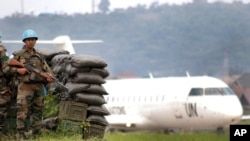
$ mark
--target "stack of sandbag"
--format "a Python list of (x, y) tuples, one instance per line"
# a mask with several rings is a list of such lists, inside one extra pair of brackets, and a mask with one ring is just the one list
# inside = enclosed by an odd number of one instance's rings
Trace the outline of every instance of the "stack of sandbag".
[(67, 62), (70, 62), (66, 66), (66, 87), (69, 88), (69, 94), (74, 101), (79, 102), (85, 103), (88, 105), (87, 110), (87, 114), (86, 121), (90, 123), (90, 128), (94, 127), (98, 130), (104, 131), (102, 133), (98, 132), (93, 136), (98, 136), (103, 137), (106, 126), (108, 126), (108, 123), (104, 116), (108, 115), (109, 113), (105, 106), (106, 102), (103, 95), (109, 94), (102, 85), (106, 82), (105, 79), (109, 74), (105, 68), (107, 65), (102, 59), (97, 57), (85, 55), (72, 55)]
[[(71, 55), (66, 52), (61, 51), (56, 53), (43, 53), (46, 57), (48, 63), (55, 74), (58, 81), (69, 90), (66, 91), (58, 85), (53, 85), (53, 87), (56, 87), (56, 93), (59, 93), (60, 95), (61, 102), (67, 101), (67, 106), (74, 101), (74, 105), (69, 106), (76, 112), (71, 112), (73, 116), (77, 111), (73, 106), (80, 105), (75, 103), (82, 103), (87, 105), (86, 112), (86, 117), (80, 120), (82, 121), (90, 123), (90, 130), (94, 133), (89, 132), (84, 138), (91, 136), (103, 137), (105, 129), (108, 125), (108, 123), (104, 116), (109, 115), (107, 108), (103, 105), (107, 103), (106, 102), (103, 95), (107, 95), (109, 93), (103, 88), (102, 84), (106, 83), (105, 78), (110, 74), (106, 69), (107, 64), (105, 61), (98, 57), (86, 55)], [(68, 118), (66, 119), (78, 119), (76, 118)], [(62, 117), (65, 117), (65, 112)], [(91, 127), (95, 128), (94, 131)]]

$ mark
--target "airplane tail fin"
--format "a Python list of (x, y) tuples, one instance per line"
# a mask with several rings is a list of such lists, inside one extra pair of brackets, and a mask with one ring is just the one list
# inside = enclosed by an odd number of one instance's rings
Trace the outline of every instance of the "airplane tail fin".
[(70, 37), (65, 35), (66, 36), (60, 36), (56, 37), (53, 41), (56, 47), (62, 49), (69, 51), (70, 54), (75, 54), (75, 52), (74, 48), (72, 44), (81, 44), (96, 43), (101, 43), (104, 41), (100, 40), (71, 40)]

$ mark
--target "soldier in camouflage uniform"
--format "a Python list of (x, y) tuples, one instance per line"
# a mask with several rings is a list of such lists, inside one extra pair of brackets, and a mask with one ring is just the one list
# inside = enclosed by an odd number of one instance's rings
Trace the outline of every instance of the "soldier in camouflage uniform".
[(18, 86), (17, 99), (17, 137), (20, 138), (27, 138), (28, 134), (35, 135), (39, 134), (41, 130), (42, 122), (42, 113), (44, 98), (44, 90), (43, 88), (45, 83), (53, 82), (54, 75), (52, 71), (46, 62), (44, 56), (36, 51), (34, 47), (38, 38), (36, 33), (34, 30), (28, 29), (23, 32), (23, 41), (25, 45), (22, 50), (16, 51), (13, 54), (15, 59), (23, 63), (29, 64), (40, 71), (40, 73), (46, 74), (46, 78), (42, 77), (38, 73), (31, 72), (28, 74), (18, 76), (20, 82)]
[(10, 79), (11, 81), (11, 76), (16, 73), (23, 74), (24, 74), (28, 71), (24, 68), (17, 68), (8, 66), (9, 57), (5, 54), (7, 54), (7, 52), (6, 48), (2, 45), (0, 45), (0, 63), (1, 67), (0, 72), (0, 140), (2, 140), (4, 135), (3, 131), (6, 120), (7, 114), (7, 109), (11, 99), (15, 97), (12, 97), (11, 95), (11, 91), (9, 87)]

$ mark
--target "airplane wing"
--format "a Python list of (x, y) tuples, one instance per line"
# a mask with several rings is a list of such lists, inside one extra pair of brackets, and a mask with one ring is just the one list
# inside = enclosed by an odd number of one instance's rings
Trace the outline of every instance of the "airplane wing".
[(19, 44), (24, 42), (17, 40), (16, 40), (3, 40), (2, 43), (18, 43)]
[[(101, 43), (104, 41), (100, 40), (71, 40), (71, 43), (76, 44), (93, 43)], [(62, 41), (47, 40), (38, 40), (37, 43), (40, 44), (63, 44), (66, 42)], [(4, 43), (17, 43), (19, 44), (24, 42), (17, 40), (5, 40), (1, 42)]]
[[(58, 36), (53, 40), (37, 40), (37, 44), (52, 44), (56, 46), (58, 48), (63, 49), (69, 51), (70, 54), (75, 54), (75, 50), (74, 49), (73, 44), (82, 44), (99, 43), (103, 43), (103, 41), (101, 40), (71, 40), (69, 36), (65, 35), (60, 35), (62, 36)], [(4, 40), (6, 41), (2, 41), (2, 43), (19, 43), (19, 44), (23, 42), (19, 40)]]

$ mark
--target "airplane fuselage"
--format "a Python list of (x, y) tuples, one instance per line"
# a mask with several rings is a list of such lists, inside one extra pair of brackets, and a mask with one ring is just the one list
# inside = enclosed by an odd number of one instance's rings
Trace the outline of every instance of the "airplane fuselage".
[[(106, 116), (111, 128), (135, 129), (150, 130), (181, 129), (195, 130), (198, 129), (214, 129), (221, 128), (240, 121), (243, 111), (237, 96), (233, 94), (230, 88), (223, 82), (221, 80), (210, 77), (168, 77), (170, 78), (139, 79), (108, 80), (104, 86), (109, 94), (105, 98), (107, 102), (107, 107), (112, 115)], [(196, 91), (201, 93), (194, 92)]]

